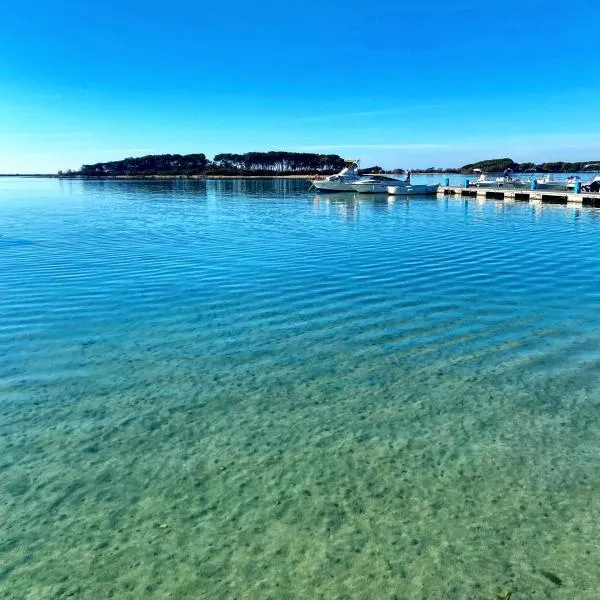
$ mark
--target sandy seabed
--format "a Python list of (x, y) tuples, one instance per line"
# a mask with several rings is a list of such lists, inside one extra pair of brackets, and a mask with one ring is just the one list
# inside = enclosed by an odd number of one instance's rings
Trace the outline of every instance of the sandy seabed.
[[(168, 360), (155, 356), (128, 356), (112, 371), (96, 373), (95, 381), (72, 383), (61, 390), (37, 388), (37, 402), (3, 404), (1, 426), (0, 590), (5, 598), (424, 598), (495, 598), (497, 593), (512, 592), (512, 598), (593, 598), (600, 585), (600, 521), (600, 456), (597, 449), (599, 395), (594, 385), (581, 386), (570, 380), (460, 374), (457, 370), (381, 361), (376, 365), (346, 364), (341, 356), (334, 371), (310, 373), (293, 366), (268, 374), (237, 369), (227, 376), (198, 375), (191, 360)], [(105, 350), (99, 345), (87, 350), (89, 361)]]

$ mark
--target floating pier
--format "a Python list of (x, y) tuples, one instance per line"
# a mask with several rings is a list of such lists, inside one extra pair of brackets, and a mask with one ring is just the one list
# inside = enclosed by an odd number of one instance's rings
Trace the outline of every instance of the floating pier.
[(441, 185), (438, 190), (438, 195), (448, 196), (469, 197), (481, 197), (492, 199), (528, 202), (533, 201), (551, 204), (576, 204), (583, 206), (600, 207), (600, 193), (590, 193), (584, 192), (576, 193), (567, 191), (553, 190), (533, 190), (503, 187), (493, 188), (483, 188), (445, 185)]

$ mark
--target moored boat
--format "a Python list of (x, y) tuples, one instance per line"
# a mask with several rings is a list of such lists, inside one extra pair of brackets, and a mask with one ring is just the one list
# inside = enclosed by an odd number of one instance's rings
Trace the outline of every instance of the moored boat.
[(486, 188), (493, 188), (504, 187), (507, 182), (506, 177), (499, 177), (491, 179), (487, 178), (486, 174), (481, 174), (477, 180), (469, 182), (469, 187)]
[(555, 179), (553, 174), (551, 173), (540, 178), (535, 179), (535, 185), (536, 189), (545, 190), (567, 190), (567, 180)]
[(353, 184), (361, 180), (361, 176), (359, 170), (360, 160), (346, 160), (347, 165), (338, 173), (327, 177), (323, 179), (312, 180), (311, 182), (318, 192), (354, 192)]
[(587, 171), (595, 171), (596, 175), (590, 180), (581, 182), (581, 190), (586, 192), (599, 193), (600, 191), (600, 164), (594, 163), (583, 166), (582, 172)]
[(507, 188), (519, 187), (522, 182), (512, 177), (512, 169), (506, 169), (504, 172), (502, 177), (489, 178), (484, 174), (482, 172), (477, 180), (469, 182), (469, 187), (486, 188), (502, 188), (509, 187)]

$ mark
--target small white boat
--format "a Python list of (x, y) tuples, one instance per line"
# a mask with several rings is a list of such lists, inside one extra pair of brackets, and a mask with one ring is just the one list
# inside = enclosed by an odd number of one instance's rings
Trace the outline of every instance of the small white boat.
[(363, 179), (359, 173), (360, 160), (347, 160), (347, 165), (338, 173), (322, 179), (312, 180), (311, 182), (318, 192), (354, 192), (353, 184)]
[(513, 172), (507, 170), (502, 177), (489, 178), (484, 174), (482, 173), (477, 180), (469, 182), (469, 187), (486, 188), (492, 188), (517, 187), (521, 182), (513, 178), (511, 174)]
[(390, 174), (371, 174), (373, 175), (368, 175), (359, 181), (355, 182), (352, 186), (355, 191), (361, 193), (388, 193), (388, 187), (406, 185), (406, 180), (400, 178), (399, 176)]
[(575, 175), (569, 177), (565, 180), (565, 184), (567, 189), (570, 190), (574, 189), (576, 185), (576, 183), (580, 182), (580, 186), (583, 183), (580, 176)]
[(542, 190), (546, 189), (553, 190), (566, 190), (567, 186), (567, 180), (555, 179), (553, 174), (549, 174), (535, 180), (535, 184), (536, 188)]
[(500, 187), (504, 182), (505, 177), (501, 177), (490, 179), (489, 180), (485, 174), (481, 174), (477, 180), (469, 182), (469, 187), (486, 188), (495, 188)]

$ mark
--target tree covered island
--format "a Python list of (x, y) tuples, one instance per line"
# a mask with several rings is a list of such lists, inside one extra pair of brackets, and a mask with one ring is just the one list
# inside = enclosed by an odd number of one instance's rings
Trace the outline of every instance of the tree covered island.
[(267, 152), (227, 153), (218, 154), (210, 161), (204, 153), (189, 154), (185, 155), (177, 154), (148, 155), (136, 158), (130, 157), (122, 160), (83, 165), (79, 171), (59, 172), (61, 176), (88, 177), (136, 177), (159, 176), (275, 176), (321, 174), (328, 174), (338, 172), (344, 167), (345, 160), (335, 154), (322, 154), (276, 151)]
[[(222, 153), (209, 160), (204, 153), (147, 155), (140, 157), (129, 157), (121, 160), (82, 165), (79, 171), (58, 172), (59, 177), (107, 178), (172, 177), (229, 177), (260, 176), (264, 177), (326, 175), (339, 172), (347, 162), (336, 154), (324, 154), (277, 151), (268, 152)], [(417, 173), (472, 173), (477, 170), (486, 173), (497, 173), (510, 169), (514, 172), (534, 171), (544, 173), (579, 172), (588, 164), (600, 161), (566, 162), (546, 162), (539, 164), (531, 162), (518, 163), (510, 158), (497, 158), (466, 164), (459, 168), (441, 168), (411, 169)], [(360, 170), (361, 173), (385, 172), (379, 165)], [(397, 168), (387, 172), (404, 173), (405, 169)]]

